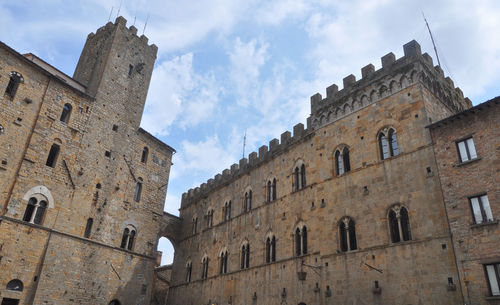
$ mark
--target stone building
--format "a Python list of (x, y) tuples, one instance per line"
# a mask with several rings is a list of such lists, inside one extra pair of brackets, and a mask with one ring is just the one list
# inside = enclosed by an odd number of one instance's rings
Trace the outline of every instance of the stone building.
[(396, 59), (392, 52), (381, 58), (382, 68), (376, 71), (371, 63), (362, 69), (362, 79), (357, 81), (352, 74), (344, 78), (344, 88), (340, 91), (335, 84), (326, 89), (326, 99), (319, 94), (311, 96), (311, 114), (305, 127), (300, 123), (293, 128), (293, 136), (288, 131), (259, 149), (202, 185), (183, 194), (180, 208), (181, 228), (177, 241), (170, 288), (167, 303), (173, 305), (220, 304), (456, 304), (462, 303), (464, 287), (457, 284), (459, 279), (438, 171), (429, 124), (470, 108), (471, 103), (438, 66), (434, 66), (429, 54), (421, 54), (420, 47), (414, 40), (404, 46), (404, 57)]
[(138, 37), (136, 27), (127, 28), (125, 19), (119, 16), (114, 23), (109, 23), (89, 35), (73, 76), (69, 77), (33, 54), (22, 55), (4, 44), (0, 43), (0, 261), (0, 301), (2, 305), (35, 304), (149, 304), (152, 292), (152, 281), (156, 258), (156, 249), (163, 223), (170, 218), (178, 219), (163, 212), (163, 205), (166, 192), (173, 149), (139, 127), (157, 50), (156, 45), (149, 45), (146, 36)]
[(434, 143), (434, 147), (444, 200), (457, 261), (457, 268), (460, 274), (462, 289), (464, 293), (465, 303), (469, 305), (490, 304), (500, 304), (500, 232), (498, 222), (500, 209), (500, 96), (491, 100), (437, 122), (429, 126)]

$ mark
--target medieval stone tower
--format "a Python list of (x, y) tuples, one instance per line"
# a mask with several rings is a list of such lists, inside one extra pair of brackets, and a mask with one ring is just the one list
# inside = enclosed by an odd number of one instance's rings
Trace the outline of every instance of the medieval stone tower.
[(0, 218), (0, 297), (3, 305), (32, 304), (149, 304), (158, 238), (166, 216), (163, 209), (173, 149), (139, 127), (157, 50), (156, 45), (149, 45), (146, 36), (138, 37), (136, 27), (127, 28), (125, 19), (120, 17), (88, 36), (73, 78), (66, 75), (32, 54), (21, 55), (2, 43), (0, 58), (0, 87), (2, 91), (0, 113), (0, 156), (2, 163), (0, 170), (0, 200), (2, 207)]

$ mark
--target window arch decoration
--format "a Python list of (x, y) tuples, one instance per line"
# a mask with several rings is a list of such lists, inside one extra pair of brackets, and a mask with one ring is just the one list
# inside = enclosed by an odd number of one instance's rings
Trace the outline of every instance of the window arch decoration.
[(214, 210), (213, 208), (209, 208), (207, 211), (206, 220), (207, 218), (207, 228), (211, 228), (213, 225)]
[(72, 110), (72, 106), (70, 103), (66, 103), (65, 105), (64, 103), (63, 109), (61, 113), (60, 120), (61, 122), (68, 123), (71, 115)]
[(23, 200), (28, 201), (32, 197), (33, 197), (38, 194), (38, 195), (42, 195), (47, 201), (48, 205), (48, 208), (54, 208), (55, 206), (55, 202), (53, 196), (52, 196), (50, 191), (46, 186), (40, 185), (38, 186), (33, 187), (27, 191), (23, 197)]
[(306, 225), (302, 223), (298, 224), (300, 225), (297, 225), (294, 231), (294, 239), (295, 251), (295, 255), (298, 256), (304, 255), (308, 253), (308, 245), (307, 240), (308, 230)]
[(306, 187), (306, 168), (305, 163), (301, 160), (299, 159), (295, 164), (293, 171), (293, 189), (296, 191), (300, 190)]
[(253, 193), (251, 188), (249, 187), (246, 188), (244, 195), (243, 212), (247, 212), (251, 210), (252, 209)]
[(228, 269), (228, 252), (227, 248), (223, 248), (225, 249), (222, 249), (219, 255), (220, 261), (220, 268), (219, 273), (222, 274), (226, 274)]
[(186, 263), (186, 281), (187, 283), (191, 282), (192, 272), (192, 263), (190, 259), (188, 259), (188, 261)]
[(241, 261), (240, 268), (243, 269), (248, 269), (250, 265), (249, 263), (250, 261), (250, 245), (248, 241), (249, 240), (244, 240), (241, 244)]
[(399, 146), (397, 141), (396, 130), (392, 127), (385, 127), (379, 131), (377, 136), (380, 154), (382, 160), (390, 158), (399, 155)]
[(340, 248), (342, 252), (352, 251), (357, 249), (357, 245), (355, 227), (355, 223), (352, 218), (348, 216), (343, 216), (339, 222), (339, 230), (340, 244)]
[(201, 277), (202, 279), (206, 279), (208, 277), (209, 265), (209, 259), (207, 255), (208, 254), (204, 254), (204, 256), (202, 258), (202, 273)]
[(350, 150), (348, 146), (346, 145), (340, 145), (335, 151), (334, 155), (335, 165), (335, 171), (337, 176), (339, 176), (351, 170), (350, 161)]
[(133, 250), (133, 248), (137, 233), (137, 231), (135, 227), (131, 225), (127, 225), (123, 231), (122, 239), (120, 247), (121, 248), (131, 251)]
[(397, 243), (403, 241), (407, 241), (412, 239), (410, 226), (408, 209), (400, 204), (395, 204), (389, 209), (388, 216), (390, 234), (392, 243)]
[(269, 232), (266, 237), (266, 251), (265, 255), (266, 259), (266, 263), (276, 262), (276, 239), (275, 235), (271, 232)]
[(271, 202), (277, 199), (277, 180), (274, 176), (273, 178), (269, 178), (267, 181), (266, 186), (267, 202)]
[(227, 201), (226, 199), (223, 208), (223, 220), (226, 221), (230, 220), (231, 218), (232, 201), (228, 199)]
[(14, 280), (9, 281), (6, 286), (6, 289), (12, 291), (16, 291), (20, 292), (23, 291), (24, 287), (24, 286), (21, 280), (17, 279), (12, 279)]

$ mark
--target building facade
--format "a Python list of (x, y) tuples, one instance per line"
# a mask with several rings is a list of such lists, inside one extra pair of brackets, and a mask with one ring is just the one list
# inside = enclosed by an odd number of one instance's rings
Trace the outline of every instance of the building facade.
[(180, 213), (182, 227), (174, 259), (168, 305), (221, 304), (458, 304), (463, 301), (464, 286), (460, 285), (454, 253), (430, 130), (425, 126), (472, 107), (470, 102), (437, 65), (435, 68), (429, 55), (421, 53), (419, 44), (413, 41), (404, 46), (404, 57), (396, 59), (392, 52), (381, 58), (382, 68), (376, 71), (371, 63), (362, 69), (362, 79), (357, 81), (353, 75), (344, 78), (344, 87), (340, 92), (335, 84), (327, 88), (326, 99), (319, 94), (311, 96), (311, 113), (305, 129), (301, 123), (294, 127), (293, 134), (286, 132), (255, 152), (207, 182), (183, 195)]
[(429, 126), (434, 144), (434, 149), (450, 228), (453, 238), (453, 243), (466, 304), (475, 305), (500, 304), (500, 232), (498, 222), (500, 209), (500, 97), (498, 97), (435, 123)]
[(21, 55), (4, 44), (0, 44), (0, 207), (0, 301), (2, 305), (35, 304), (149, 304), (151, 296), (157, 244), (162, 224), (167, 216), (163, 210), (173, 149), (139, 127), (157, 50), (156, 45), (149, 45), (146, 36), (138, 37), (136, 27), (127, 28), (125, 19), (120, 17), (88, 36), (73, 77), (69, 77), (32, 54)]

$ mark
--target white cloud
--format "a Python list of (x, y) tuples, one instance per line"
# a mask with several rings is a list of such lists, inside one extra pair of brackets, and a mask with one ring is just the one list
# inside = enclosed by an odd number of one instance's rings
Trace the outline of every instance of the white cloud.
[(233, 49), (230, 51), (229, 55), (231, 66), (230, 75), (230, 79), (236, 89), (237, 99), (238, 97), (237, 103), (242, 106), (247, 106), (252, 102), (256, 102), (256, 92), (259, 88), (259, 82), (260, 68), (265, 64), (267, 57), (267, 49), (269, 45), (267, 43), (253, 39), (247, 43), (241, 41), (239, 37), (235, 40)]
[(195, 72), (193, 68), (193, 54), (189, 53), (184, 55), (175, 57), (168, 61), (164, 61), (154, 69), (148, 97), (142, 122), (142, 126), (147, 130), (158, 135), (164, 135), (168, 134), (169, 128), (178, 119), (180, 127), (194, 126), (208, 119), (214, 111), (219, 99), (218, 97), (220, 89), (216, 83), (213, 75), (200, 75)]

